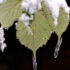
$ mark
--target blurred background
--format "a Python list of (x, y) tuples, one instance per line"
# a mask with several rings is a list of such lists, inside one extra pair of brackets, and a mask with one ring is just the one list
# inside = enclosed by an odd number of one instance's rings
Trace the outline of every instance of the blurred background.
[[(10, 27), (8, 31), (4, 29), (6, 41), (4, 42), (6, 42), (8, 47), (7, 47), (3, 53), (0, 51), (0, 70), (33, 70), (32, 61), (32, 55), (33, 55), (32, 51), (27, 48), (23, 45), (19, 44), (21, 43), (16, 39), (16, 34), (15, 25), (11, 26), (13, 27)], [(50, 39), (46, 45), (41, 48), (37, 50), (37, 61), (38, 65), (37, 66), (37, 70), (70, 70), (70, 23), (66, 31), (67, 32), (64, 32), (62, 36), (63, 40), (63, 42), (61, 46), (61, 48), (59, 52), (58, 58), (56, 60), (53, 56), (54, 51), (57, 41), (57, 36), (54, 32), (52, 35)], [(69, 0), (66, 0), (68, 5), (69, 7), (70, 5)]]

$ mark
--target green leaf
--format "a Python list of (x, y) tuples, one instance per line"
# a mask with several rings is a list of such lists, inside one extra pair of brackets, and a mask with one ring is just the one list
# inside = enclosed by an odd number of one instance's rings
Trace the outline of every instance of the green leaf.
[[(31, 32), (30, 34), (26, 26), (21, 22), (19, 22), (16, 28), (17, 30), (17, 37), (21, 43), (33, 51), (34, 55), (36, 54), (36, 50), (40, 47), (41, 47), (46, 44), (46, 43), (49, 39), (51, 35), (52, 32), (47, 20), (46, 19), (43, 15), (43, 13), (44, 12), (40, 11), (35, 14), (35, 18), (32, 23), (30, 27), (31, 27), (33, 34), (32, 36)], [(51, 17), (50, 16), (50, 18), (51, 18)], [(52, 23), (52, 22), (51, 21), (51, 23)]]
[(61, 35), (62, 37), (63, 32), (65, 32), (69, 24), (69, 19), (67, 13), (63, 10), (65, 9), (60, 8), (60, 11), (58, 19), (58, 24), (54, 29), (55, 33), (57, 34), (59, 39), (60, 39)]
[(61, 8), (60, 9), (58, 20), (58, 24), (55, 28), (55, 26), (53, 22), (53, 18), (51, 13), (48, 7), (46, 7), (42, 2), (42, 10), (37, 12), (35, 15), (35, 18), (32, 23), (30, 27), (31, 27), (33, 34), (32, 36), (31, 32), (30, 34), (26, 26), (21, 22), (19, 22), (16, 28), (17, 30), (17, 37), (22, 44), (31, 49), (34, 53), (34, 56), (36, 54), (36, 50), (40, 47), (41, 47), (46, 44), (50, 37), (52, 33), (53, 30), (58, 36), (58, 38), (59, 40), (61, 36), (66, 29), (69, 23), (68, 16), (66, 12)]
[[(64, 31), (65, 33), (66, 28), (67, 29), (69, 22), (68, 14), (66, 13), (64, 9), (60, 8), (58, 20), (58, 25), (55, 27), (53, 22), (48, 24), (50, 25), (50, 26), (53, 32), (54, 30), (54, 32), (57, 34), (59, 41), (62, 35)], [(52, 19), (49, 18), (53, 16), (52, 15), (48, 7), (45, 6), (43, 2), (42, 4), (43, 10), (45, 17), (47, 17), (47, 19), (45, 20), (52, 21), (53, 21), (53, 17)]]
[(16, 1), (12, 0), (7, 0), (7, 1), (0, 5), (0, 23), (1, 23), (3, 28), (10, 28), (8, 27), (12, 26), (13, 22), (18, 19), (18, 18), (22, 13), (21, 4), (20, 6), (21, 0), (14, 0)]
[(47, 6), (42, 2), (42, 9), (43, 15), (46, 19), (47, 20), (50, 27), (53, 32), (55, 27), (55, 26), (53, 22), (54, 21), (52, 16), (51, 12)]
[[(30, 28), (32, 29), (33, 35), (29, 32), (27, 27), (21, 22), (19, 21), (18, 25), (16, 27), (17, 31), (16, 35), (17, 33), (17, 37), (20, 42), (27, 47), (33, 51), (34, 55), (36, 54), (36, 50), (40, 47), (41, 47), (47, 43), (52, 33), (53, 30), (56, 34), (57, 34), (59, 39), (60, 39), (61, 36), (66, 29), (69, 23), (68, 17), (66, 12), (61, 8), (60, 9), (60, 13), (58, 19), (58, 24), (55, 28), (55, 26), (53, 22), (53, 18), (51, 13), (48, 7), (45, 7), (45, 6), (43, 3), (42, 6), (43, 7), (41, 11), (39, 11), (34, 15), (34, 19), (31, 23)], [(0, 21), (2, 25), (3, 28), (8, 28), (12, 25), (15, 20), (16, 20), (21, 16), (22, 12), (21, 6), (20, 4), (22, 0), (14, 0), (16, 1), (12, 0), (7, 0), (6, 2), (0, 5)]]

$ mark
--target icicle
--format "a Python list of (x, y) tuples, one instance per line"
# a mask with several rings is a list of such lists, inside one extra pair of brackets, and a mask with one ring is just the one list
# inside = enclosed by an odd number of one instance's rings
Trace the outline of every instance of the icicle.
[(57, 58), (59, 53), (60, 47), (62, 43), (62, 37), (60, 40), (59, 39), (55, 48), (54, 57), (55, 58)]
[(5, 40), (4, 35), (4, 31), (2, 27), (0, 27), (0, 49), (3, 53), (4, 51), (4, 50), (7, 46), (4, 42)]
[(37, 57), (33, 56), (33, 70), (37, 70), (37, 65), (36, 58)]

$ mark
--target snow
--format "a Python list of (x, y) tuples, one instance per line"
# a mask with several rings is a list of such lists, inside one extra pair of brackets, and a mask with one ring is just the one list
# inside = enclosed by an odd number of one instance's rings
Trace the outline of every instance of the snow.
[(24, 13), (20, 16), (19, 20), (21, 20), (25, 25), (29, 25), (29, 21), (32, 20), (33, 20), (33, 15), (30, 16), (30, 17), (26, 15), (28, 14)]
[(5, 43), (4, 42), (1, 46), (1, 51), (4, 52), (4, 49), (7, 47)]
[[(65, 0), (59, 0), (61, 1), (57, 0), (22, 0), (21, 6), (22, 6), (23, 11), (26, 11), (30, 13), (31, 15), (37, 12), (37, 10), (41, 10), (42, 6), (41, 7), (41, 2), (44, 1), (45, 5), (48, 6), (48, 7), (52, 14), (52, 16), (54, 20), (54, 25), (57, 26), (58, 22), (59, 10), (61, 6), (69, 16), (69, 6), (68, 8), (67, 4)], [(29, 26), (29, 23), (26, 23), (26, 26), (28, 24)], [(29, 21), (29, 20), (28, 19), (28, 21)]]
[(5, 41), (3, 28), (1, 26), (0, 28), (0, 50), (3, 52), (6, 47), (7, 47), (5, 43), (3, 42)]
[(30, 17), (26, 15), (28, 14), (24, 13), (19, 17), (20, 22), (21, 20), (27, 28), (29, 32), (33, 35), (31, 28), (29, 27), (30, 23), (30, 22), (28, 21), (33, 20), (33, 15), (30, 16)]
[(23, 10), (27, 11), (31, 14), (33, 14), (38, 10), (36, 9), (40, 10), (41, 8), (41, 4), (42, 0), (22, 0), (22, 1), (21, 5)]
[(1, 4), (6, 0), (0, 0), (0, 4)]
[(59, 15), (59, 9), (62, 8), (63, 8), (68, 15), (69, 15), (69, 6), (68, 8), (67, 4), (65, 0), (59, 0), (61, 1), (57, 0), (44, 0), (45, 5), (48, 6), (48, 7), (50, 10), (52, 14), (54, 21), (55, 26), (57, 26), (58, 22), (57, 20)]
[[(44, 0), (45, 5), (48, 6), (48, 7), (50, 10), (52, 14), (54, 21), (55, 27), (58, 23), (58, 21), (57, 21), (59, 14), (59, 10), (61, 6), (65, 11), (68, 15), (69, 13), (69, 6), (68, 8), (67, 4), (65, 0), (58, 1), (60, 0)], [(32, 14), (36, 13), (37, 9), (37, 6), (39, 11), (42, 7), (41, 4), (42, 0), (37, 0), (39, 1), (35, 0), (29, 0), (31, 1), (27, 0), (23, 0), (21, 5), (22, 5), (23, 10), (29, 11), (30, 14)], [(37, 4), (37, 2), (38, 2), (38, 3)], [(28, 22), (28, 24), (29, 24), (29, 23)], [(26, 23), (26, 25), (27, 25), (27, 24)]]

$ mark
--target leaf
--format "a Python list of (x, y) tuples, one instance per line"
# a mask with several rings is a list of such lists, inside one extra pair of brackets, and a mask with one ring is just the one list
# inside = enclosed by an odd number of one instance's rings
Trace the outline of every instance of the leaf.
[[(34, 55), (36, 54), (36, 50), (40, 47), (41, 47), (46, 44), (46, 43), (49, 39), (51, 35), (52, 31), (51, 33), (51, 29), (49, 25), (47, 20), (46, 19), (43, 15), (42, 11), (38, 11), (35, 15), (35, 18), (31, 24), (31, 28), (33, 33), (33, 36), (32, 34), (28, 32), (27, 27), (21, 22), (19, 22), (16, 28), (17, 30), (17, 37), (21, 43), (33, 51)], [(52, 22), (51, 21), (51, 23), (52, 23)]]
[(53, 19), (51, 12), (47, 6), (42, 2), (42, 9), (43, 15), (46, 19), (47, 20), (50, 27), (52, 31), (54, 31), (55, 25), (53, 23), (54, 20)]
[[(58, 22), (59, 22), (57, 26), (55, 27), (53, 23), (53, 20), (52, 15), (48, 7), (46, 8), (44, 4), (42, 4), (43, 7), (41, 11), (38, 11), (35, 15), (34, 19), (31, 24), (30, 28), (32, 29), (33, 35), (29, 32), (27, 28), (23, 23), (19, 21), (19, 22), (16, 28), (17, 30), (17, 34), (16, 32), (17, 36), (17, 37), (21, 43), (30, 49), (33, 50), (34, 56), (36, 54), (36, 50), (40, 47), (41, 47), (47, 43), (52, 33), (53, 30), (58, 36), (59, 39), (63, 33), (66, 29), (69, 23), (69, 21), (67, 15), (63, 9), (61, 7), (60, 9), (60, 13), (58, 18)], [(2, 25), (3, 28), (8, 28), (12, 25), (14, 21), (18, 19), (21, 15), (22, 14), (22, 10), (20, 4), (22, 0), (14, 0), (16, 1), (12, 0), (7, 0), (6, 2), (0, 5), (0, 21)]]
[(7, 0), (7, 1), (0, 5), (0, 23), (1, 23), (3, 28), (8, 28), (12, 25), (14, 21), (18, 19), (18, 18), (22, 13), (21, 4), (20, 6), (21, 0), (14, 0), (16, 1), (12, 0)]
[(54, 30), (58, 36), (59, 40), (62, 35), (64, 31), (65, 33), (65, 31), (67, 28), (69, 24), (69, 19), (67, 13), (63, 10), (65, 9), (60, 8), (60, 11), (58, 19), (58, 26), (55, 27)]
[[(60, 8), (58, 20), (58, 25), (55, 27), (53, 23), (49, 23), (50, 26), (53, 32), (54, 30), (54, 32), (57, 34), (59, 41), (62, 35), (64, 31), (65, 33), (66, 28), (67, 29), (69, 22), (68, 14), (66, 13), (64, 9)], [(49, 18), (53, 16), (52, 15), (48, 7), (46, 9), (46, 7), (42, 2), (43, 11), (45, 15), (45, 17), (48, 17), (46, 19), (49, 21), (53, 21), (53, 17), (52, 19)], [(47, 14), (47, 12), (48, 12), (48, 13)]]
[(69, 23), (68, 16), (62, 8), (60, 8), (60, 13), (58, 19), (58, 24), (55, 28), (55, 26), (53, 22), (53, 18), (51, 13), (48, 7), (46, 8), (44, 4), (42, 4), (42, 10), (37, 12), (35, 15), (35, 19), (33, 21), (31, 25), (31, 30), (32, 28), (33, 35), (31, 35), (28, 31), (26, 26), (21, 22), (20, 21), (16, 28), (17, 30), (17, 37), (21, 43), (32, 50), (33, 50), (35, 56), (36, 52), (36, 50), (40, 47), (46, 44), (50, 37), (52, 33), (53, 30), (58, 36), (58, 38), (59, 40), (61, 36), (66, 29)]

